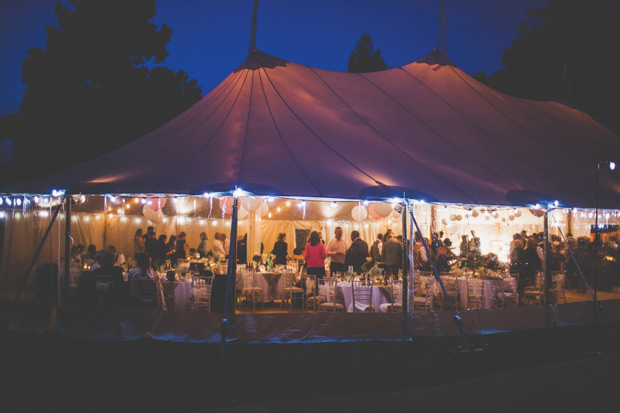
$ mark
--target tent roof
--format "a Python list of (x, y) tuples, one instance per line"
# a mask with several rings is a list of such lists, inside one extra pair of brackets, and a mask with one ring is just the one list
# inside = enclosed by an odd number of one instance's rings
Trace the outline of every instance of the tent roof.
[[(238, 186), (255, 194), (339, 198), (386, 198), (405, 193), (409, 197), (444, 202), (501, 205), (527, 205), (542, 199), (558, 199), (563, 205), (587, 207), (594, 204), (596, 162), (612, 154), (620, 154), (620, 139), (582, 112), (559, 103), (527, 100), (507, 96), (474, 80), (436, 51), (409, 65), (376, 73), (354, 74), (324, 70), (294, 63), (255, 51), (218, 86), (189, 109), (161, 127), (126, 146), (72, 168), (8, 188), (10, 192), (47, 193), (53, 188), (85, 193), (198, 193), (231, 190)], [(620, 179), (601, 173), (600, 207), (620, 208)]]

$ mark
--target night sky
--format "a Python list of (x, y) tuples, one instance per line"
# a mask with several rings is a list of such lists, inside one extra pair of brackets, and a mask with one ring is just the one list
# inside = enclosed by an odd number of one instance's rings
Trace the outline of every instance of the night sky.
[[(437, 43), (439, 0), (315, 0), (311, 1), (261, 0), (258, 15), (257, 47), (262, 51), (289, 60), (316, 67), (346, 72), (348, 58), (363, 31), (371, 35), (375, 46), (380, 48), (390, 68), (405, 65), (428, 53)], [(173, 34), (167, 48), (170, 53), (164, 64), (175, 70), (183, 69), (202, 86), (203, 95), (209, 92), (244, 60), (248, 50), (253, 0), (157, 0), (156, 25), (166, 24), (172, 28)], [(499, 69), (502, 51), (509, 46), (519, 22), (526, 20), (525, 10), (544, 6), (547, 0), (446, 0), (448, 56), (455, 64), (468, 73), (484, 71), (490, 74)], [(57, 23), (53, 8), (57, 0), (0, 0), (0, 116), (18, 112), (24, 89), (20, 77), (22, 61), (27, 57), (27, 50), (36, 47), (44, 48), (46, 39), (45, 27)]]

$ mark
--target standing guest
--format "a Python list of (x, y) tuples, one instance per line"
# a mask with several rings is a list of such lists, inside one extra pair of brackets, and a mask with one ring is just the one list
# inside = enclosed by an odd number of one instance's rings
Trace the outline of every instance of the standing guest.
[(437, 267), (440, 272), (449, 272), (451, 267), (451, 262), (457, 257), (451, 250), (452, 243), (450, 239), (446, 238), (443, 242), (441, 246), (438, 248), (436, 258)]
[(158, 238), (156, 242), (155, 255), (152, 260), (158, 260), (162, 261), (166, 259), (167, 253), (167, 235), (163, 234), (158, 237)]
[(238, 238), (237, 245), (237, 262), (240, 264), (247, 264), (247, 233)]
[(221, 238), (221, 234), (217, 231), (214, 236), (213, 247), (213, 253), (215, 258), (220, 260), (225, 258), (226, 256), (226, 251), (222, 242)]
[(316, 276), (315, 292), (318, 292), (318, 280), (325, 277), (325, 267), (324, 260), (328, 255), (324, 245), (320, 241), (318, 232), (314, 231), (310, 234), (310, 240), (305, 249), (304, 254), (304, 259), (307, 265), (307, 274)]
[(360, 235), (358, 231), (354, 230), (351, 234), (351, 239), (352, 243), (350, 247), (347, 251), (345, 259), (345, 266), (353, 266), (354, 272), (359, 274), (363, 272), (362, 269), (362, 265), (366, 263), (366, 258), (370, 256), (368, 246), (368, 244), (360, 238)]
[(472, 239), (470, 240), (469, 251), (475, 255), (481, 255), (481, 241), (479, 237), (477, 237), (474, 230), (471, 230)]
[(156, 232), (154, 227), (150, 225), (147, 229), (147, 233), (144, 235), (145, 243), (145, 251), (149, 256), (153, 257), (153, 254), (157, 252), (155, 251), (156, 247)]
[(378, 234), (376, 239), (372, 245), (370, 250), (370, 254), (374, 262), (376, 263), (381, 261), (381, 257), (383, 244), (383, 234)]
[(199, 253), (201, 258), (205, 258), (210, 250), (209, 247), (207, 235), (204, 231), (200, 235), (200, 239), (201, 241), (197, 249), (198, 253)]
[(387, 233), (384, 237), (384, 241), (382, 255), (382, 259), (385, 264), (386, 272), (395, 276), (398, 276), (398, 271), (401, 267), (402, 263), (402, 257), (403, 249), (402, 245), (396, 238), (392, 237), (392, 233)]
[(174, 260), (176, 261), (180, 259), (186, 259), (187, 257), (187, 252), (189, 248), (189, 246), (186, 241), (186, 236), (185, 232), (181, 232), (178, 236), (176, 243)]
[(274, 247), (271, 253), (275, 256), (275, 265), (286, 265), (288, 252), (288, 247), (286, 241), (286, 234), (281, 232), (278, 236), (278, 240), (274, 245)]
[(536, 273), (542, 269), (541, 261), (537, 252), (537, 239), (534, 237), (532, 237), (527, 240), (527, 245), (524, 251), (524, 263), (522, 271), (520, 275), (524, 280), (525, 285), (531, 285), (535, 280)]
[(226, 240), (226, 234), (222, 233), (220, 235), (220, 240), (223, 246), (225, 253), (226, 258), (228, 257), (229, 253), (229, 244)]
[(143, 254), (146, 252), (145, 245), (146, 241), (143, 235), (143, 231), (142, 228), (140, 228), (136, 230), (134, 238), (134, 256), (135, 254), (137, 260), (137, 254)]
[(172, 259), (174, 256), (176, 252), (176, 244), (177, 238), (175, 235), (171, 235), (167, 244), (166, 245), (166, 256)]
[[(332, 275), (336, 272), (345, 272), (345, 259), (347, 248), (346, 242), (342, 238), (343, 231), (341, 227), (335, 227), (335, 237), (330, 240), (327, 247), (327, 253), (331, 260), (330, 265), (330, 272)], [(320, 243), (320, 237), (319, 240)]]

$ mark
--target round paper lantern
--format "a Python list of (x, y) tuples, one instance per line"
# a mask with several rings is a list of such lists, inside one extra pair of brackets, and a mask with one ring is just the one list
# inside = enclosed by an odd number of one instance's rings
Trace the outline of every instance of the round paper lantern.
[(490, 220), (490, 216), (486, 215), (488, 216), (485, 216), (485, 218), (487, 221)]
[(257, 211), (264, 204), (262, 198), (250, 197), (246, 197), (241, 199), (241, 205), (242, 205), (249, 211)]
[(267, 215), (269, 211), (269, 206), (265, 203), (263, 203), (261, 207), (260, 207), (258, 211), (259, 211), (261, 217), (263, 217)]
[(393, 210), (391, 206), (391, 204), (385, 203), (373, 203), (374, 210), (378, 216), (379, 215), (381, 217), (385, 217), (389, 216), (392, 212)]
[(474, 218), (479, 216), (479, 212), (478, 211), (474, 209), (471, 214)]
[(241, 205), (238, 209), (238, 219), (245, 219), (248, 215), (248, 211), (242, 206)]
[(485, 212), (485, 208), (480, 208), (480, 213), (484, 213)]
[(530, 211), (532, 214), (533, 215), (540, 218), (541, 216), (542, 218), (545, 214), (543, 210), (537, 209), (530, 209)]
[[(166, 198), (147, 198), (146, 201), (146, 205), (153, 210), (156, 211), (165, 206), (166, 202)], [(150, 201), (150, 206), (149, 204)]]
[(523, 213), (519, 210), (518, 209), (515, 213), (515, 217), (520, 217), (522, 214)]
[(221, 209), (224, 210), (226, 215), (232, 215), (233, 207), (233, 199), (230, 195), (225, 197), (219, 198), (219, 204)]
[(363, 206), (354, 206), (351, 213), (353, 219), (356, 220), (363, 220), (367, 217), (368, 213), (367, 209)]
[(502, 222), (506, 222), (506, 218), (504, 218), (506, 217), (502, 218)]
[(509, 215), (509, 220), (512, 221), (516, 218), (515, 217), (514, 215)]
[(458, 214), (460, 215), (456, 215), (455, 219), (458, 221), (461, 221), (462, 219), (462, 215)]
[(456, 218), (455, 214), (451, 214), (449, 218), (451, 221), (454, 221)]
[(373, 218), (374, 220), (378, 220), (381, 218), (376, 212), (373, 204), (370, 204), (368, 208), (368, 213), (372, 219)]
[(447, 223), (446, 219), (442, 219), (442, 223), (443, 225), (447, 225)]
[(159, 219), (158, 213), (150, 207), (148, 205), (144, 205), (142, 209), (143, 214), (146, 219), (153, 222), (157, 222)]

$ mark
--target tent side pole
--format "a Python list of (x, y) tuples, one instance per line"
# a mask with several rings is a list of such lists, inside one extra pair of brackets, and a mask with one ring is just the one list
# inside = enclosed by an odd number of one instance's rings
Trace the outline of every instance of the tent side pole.
[(64, 285), (62, 291), (64, 299), (59, 302), (64, 306), (68, 296), (68, 287), (71, 267), (70, 263), (71, 255), (70, 257), (71, 242), (72, 242), (70, 234), (71, 226), (71, 201), (72, 197), (67, 191), (65, 198), (65, 244), (64, 267)]
[(405, 200), (402, 205), (402, 230), (403, 242), (402, 263), (403, 275), (401, 295), (402, 303), (402, 310), (405, 315), (408, 311), (408, 302), (407, 298), (408, 284), (408, 252), (407, 223), (407, 201)]
[(552, 290), (551, 263), (551, 255), (549, 239), (549, 224), (548, 219), (550, 210), (546, 209), (544, 217), (544, 275), (545, 279), (544, 284), (544, 291), (545, 303), (547, 306), (552, 304)]
[(7, 316), (7, 324), (11, 319), (15, 311), (19, 297), (22, 291), (25, 286), (31, 272), (47, 239), (48, 236), (51, 231), (63, 204), (59, 204), (53, 214), (50, 221), (45, 233), (42, 238), (32, 260), (24, 277), (21, 282), (14, 299), (12, 307)]
[(221, 325), (221, 354), (224, 354), (224, 347), (229, 326), (229, 320), (230, 316), (235, 314), (235, 299), (236, 277), (236, 248), (237, 226), (238, 204), (238, 200), (237, 196), (233, 195), (233, 211), (231, 221), (231, 227), (228, 265), (224, 309), (224, 313)]

